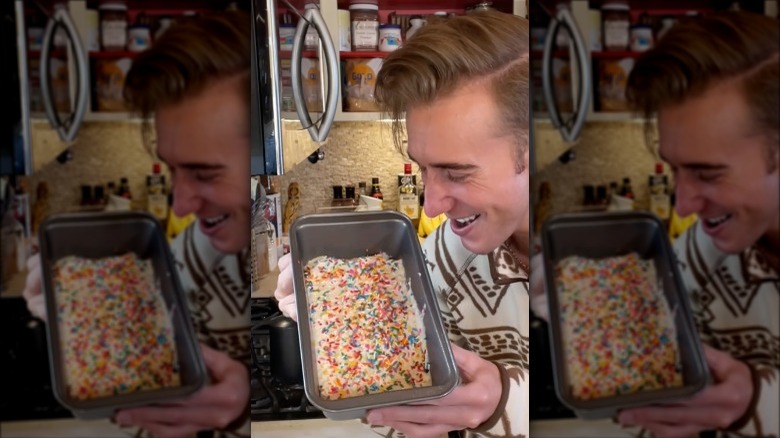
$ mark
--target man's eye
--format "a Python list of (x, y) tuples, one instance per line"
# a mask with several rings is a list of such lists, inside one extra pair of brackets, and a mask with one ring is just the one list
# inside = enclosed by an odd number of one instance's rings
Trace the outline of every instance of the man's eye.
[(446, 172), (446, 178), (450, 181), (455, 183), (459, 183), (464, 181), (467, 179), (467, 175), (459, 174), (451, 172)]
[(216, 172), (210, 171), (196, 171), (194, 177), (195, 175), (196, 181), (197, 180), (201, 182), (208, 182), (212, 181), (217, 178), (218, 174)]
[(700, 181), (705, 182), (713, 182), (717, 180), (720, 176), (722, 172), (711, 171), (705, 170), (701, 170), (696, 172), (696, 176)]

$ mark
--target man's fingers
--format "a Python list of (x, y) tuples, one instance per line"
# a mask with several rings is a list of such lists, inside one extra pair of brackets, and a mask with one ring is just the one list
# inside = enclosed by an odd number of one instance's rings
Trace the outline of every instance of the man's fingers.
[(457, 366), (465, 382), (470, 382), (474, 380), (474, 378), (486, 361), (475, 353), (460, 347), (453, 343), (451, 343), (454, 358)]
[(281, 257), (278, 261), (278, 268), (280, 271), (284, 271), (291, 263), (291, 253), (288, 253)]
[(297, 322), (298, 320), (296, 300), (294, 295), (288, 295), (279, 301), (279, 307), (285, 316), (289, 317)]

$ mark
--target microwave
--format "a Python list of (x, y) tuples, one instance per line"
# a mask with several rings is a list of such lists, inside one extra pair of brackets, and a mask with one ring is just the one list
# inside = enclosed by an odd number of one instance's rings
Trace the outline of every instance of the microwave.
[[(308, 3), (304, 11), (286, 0), (251, 0), (252, 29), (251, 80), (251, 145), (250, 166), (252, 175), (280, 175), (297, 163), (291, 162), (287, 152), (292, 147), (287, 130), (304, 130), (308, 132), (309, 149), (316, 150), (326, 140), (334, 119), (340, 99), (339, 57), (334, 42), (317, 5)], [(298, 19), (292, 43), (280, 41), (280, 28), (283, 23), (288, 28), (294, 19)], [(317, 34), (316, 50), (305, 50), (307, 34), (312, 35), (310, 28)]]

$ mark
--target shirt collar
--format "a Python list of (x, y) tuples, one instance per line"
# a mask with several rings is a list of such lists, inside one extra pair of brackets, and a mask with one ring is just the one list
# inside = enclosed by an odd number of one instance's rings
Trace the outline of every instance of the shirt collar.
[(746, 250), (741, 254), (742, 264), (745, 279), (750, 283), (776, 280), (780, 279), (780, 273), (771, 266), (765, 256), (761, 253), (755, 244)]
[(490, 269), (493, 280), (495, 284), (507, 284), (524, 281), (527, 282), (530, 274), (524, 270), (513, 255), (509, 245), (509, 241), (507, 241), (489, 254)]

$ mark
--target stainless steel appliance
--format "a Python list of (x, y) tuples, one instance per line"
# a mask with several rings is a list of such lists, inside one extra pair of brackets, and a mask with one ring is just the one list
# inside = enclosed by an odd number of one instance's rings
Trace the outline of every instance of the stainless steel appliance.
[[(592, 91), (591, 80), (590, 54), (585, 44), (579, 29), (571, 13), (569, 4), (564, 2), (556, 5), (555, 11), (550, 21), (547, 31), (543, 54), (542, 69), (542, 76), (544, 99), (553, 126), (558, 129), (564, 141), (571, 143), (577, 140), (585, 121), (590, 104)], [(554, 91), (552, 65), (557, 37), (560, 32), (564, 32), (569, 36), (571, 56), (576, 60), (576, 71), (578, 79), (576, 87), (578, 94), (576, 101), (576, 107), (570, 117), (566, 118), (558, 106)]]
[(3, 101), (5, 108), (2, 120), (2, 137), (0, 141), (0, 175), (5, 176), (31, 174), (29, 111), (29, 82), (27, 76), (27, 56), (25, 48), (25, 34), (23, 9), (21, 1), (14, 2), (3, 2), (0, 6), (0, 19), (2, 23), (0, 27), (0, 47), (3, 67), (0, 71), (3, 85), (7, 91), (4, 95)]
[[(340, 98), (339, 84), (340, 80), (338, 52), (318, 8), (307, 5), (305, 11), (285, 0), (251, 0), (252, 28), (251, 133), (251, 175), (280, 175), (293, 164), (286, 160), (286, 152), (291, 145), (286, 144), (284, 132), (288, 128), (283, 120), (294, 120), (298, 122), (294, 129), (302, 128), (308, 130), (312, 143), (310, 147), (314, 150), (325, 140), (332, 125)], [(311, 100), (304, 97), (303, 79), (312, 80), (302, 68), (304, 61), (311, 62), (312, 58), (316, 63), (313, 71), (317, 72), (313, 80), (320, 80), (319, 85), (323, 102), (319, 105), (311, 105)], [(279, 35), (280, 16), (290, 18), (299, 17), (291, 51), (282, 50)], [(289, 63), (289, 84), (295, 109), (293, 114), (289, 103), (283, 106), (283, 94), (285, 85), (283, 81), (283, 70), (288, 71), (285, 62)], [(314, 29), (319, 39), (318, 51), (304, 51), (304, 44), (310, 27)]]

